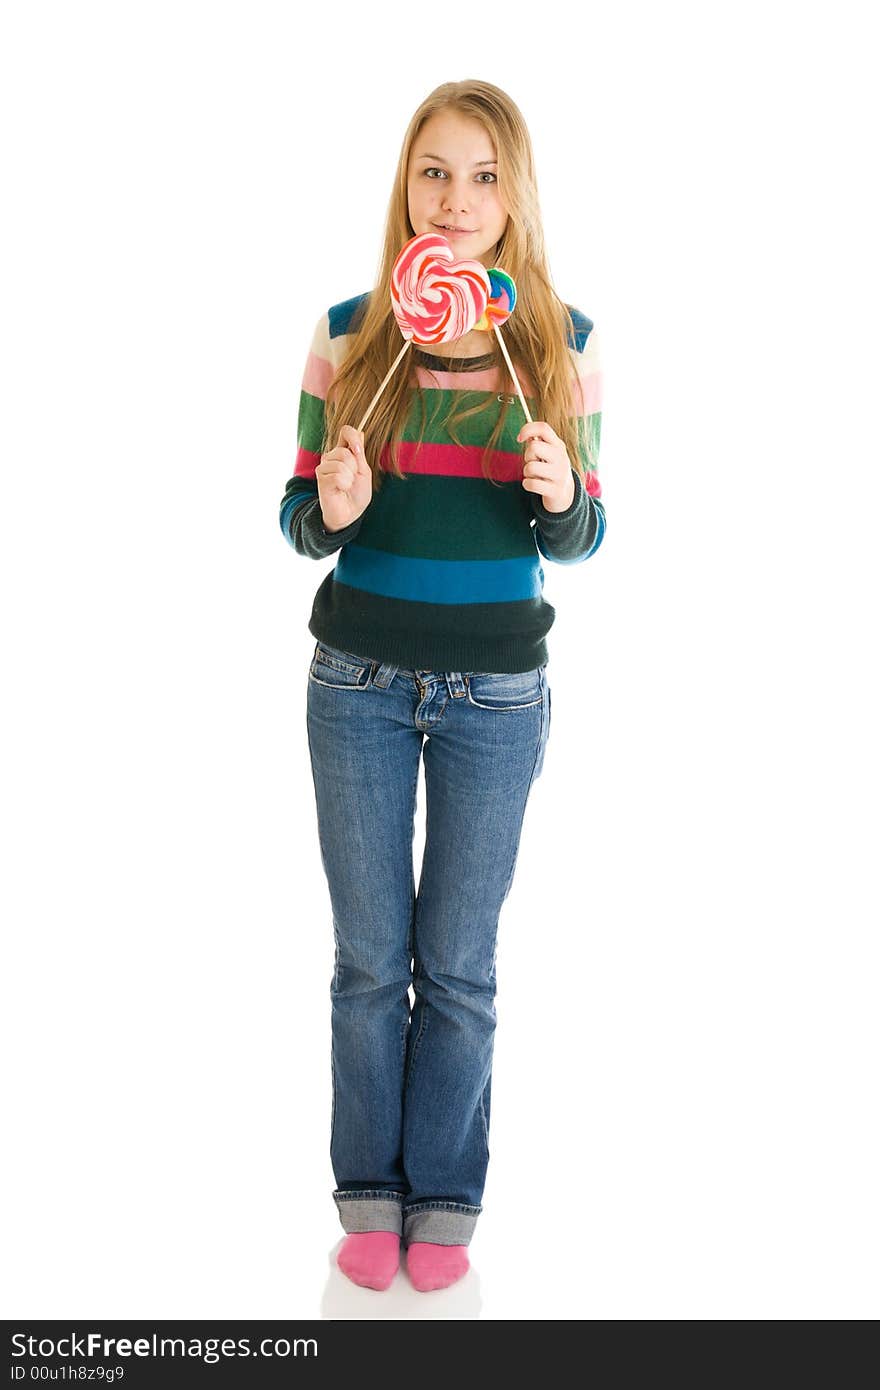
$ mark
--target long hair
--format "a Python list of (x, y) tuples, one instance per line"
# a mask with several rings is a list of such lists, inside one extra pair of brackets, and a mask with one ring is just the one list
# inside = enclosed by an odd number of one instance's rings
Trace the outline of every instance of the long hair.
[[(594, 442), (585, 430), (579, 439), (578, 416), (584, 409), (573, 394), (579, 383), (567, 341), (574, 341), (574, 326), (569, 309), (552, 288), (543, 237), (531, 140), (522, 115), (512, 99), (498, 87), (478, 79), (444, 83), (431, 92), (414, 113), (403, 140), (389, 206), (376, 286), (356, 311), (349, 328), (351, 343), (327, 393), (322, 453), (334, 448), (342, 424), (359, 422), (401, 348), (402, 336), (391, 306), (390, 284), (394, 261), (415, 232), (409, 220), (407, 187), (411, 148), (425, 122), (435, 113), (449, 108), (483, 122), (497, 153), (499, 196), (509, 218), (493, 261), (513, 277), (517, 290), (516, 309), (501, 329), (514, 366), (524, 369), (534, 388), (534, 417), (548, 422), (565, 444), (570, 461), (584, 484), (587, 467), (595, 467)], [(427, 398), (411, 365), (412, 346), (383, 392), (364, 428), (365, 454), (372, 470), (374, 492), (381, 484), (380, 454), (387, 443), (393, 472), (403, 480), (398, 450), (416, 393), (421, 409), (420, 446), (425, 434)], [(494, 331), (486, 333), (486, 345), (508, 380), (515, 405), (505, 400), (481, 458), (483, 476), (493, 482), (488, 466), (510, 408), (522, 409)], [(496, 408), (494, 393), (467, 407), (461, 399), (444, 424), (457, 444), (456, 426), (467, 418)]]

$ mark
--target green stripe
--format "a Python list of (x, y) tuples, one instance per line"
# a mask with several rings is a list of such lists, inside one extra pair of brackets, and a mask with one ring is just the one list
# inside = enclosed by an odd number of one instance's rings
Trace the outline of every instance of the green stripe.
[(325, 413), (325, 408), (323, 399), (302, 390), (300, 397), (297, 438), (298, 446), (309, 451), (320, 453), (322, 448)]
[[(448, 419), (454, 409), (467, 409), (490, 400), (492, 406), (484, 412), (470, 417), (455, 426), (457, 436), (463, 446), (485, 447), (496, 424), (503, 405), (496, 399), (499, 392), (424, 389), (426, 423), (424, 437), (426, 442), (454, 445), (448, 429)], [(514, 403), (507, 406), (507, 417), (495, 445), (496, 450), (503, 452), (520, 453), (523, 446), (516, 440), (525, 420), (519, 399), (513, 390), (502, 394), (514, 395)], [(408, 415), (403, 437), (407, 442), (419, 439), (422, 414), (419, 398), (414, 395)], [(531, 397), (526, 396), (531, 415), (535, 414), (535, 403)]]
[[(445, 424), (455, 405), (466, 408), (487, 400), (494, 400), (498, 393), (472, 391), (428, 390), (424, 392), (426, 417), (424, 443), (454, 444)], [(297, 440), (299, 446), (312, 452), (321, 452), (325, 417), (325, 404), (322, 399), (303, 390), (300, 399)], [(484, 448), (498, 419), (501, 403), (495, 400), (495, 408), (469, 418), (456, 427), (462, 445)], [(522, 446), (516, 438), (525, 422), (521, 405), (517, 396), (515, 402), (509, 406), (506, 420), (495, 446), (499, 452), (521, 453)], [(581, 458), (586, 462), (585, 437), (592, 439), (594, 454), (598, 456), (601, 428), (601, 412), (585, 417), (576, 417)], [(418, 397), (413, 395), (403, 434), (404, 442), (417, 442), (421, 432), (421, 408)], [(526, 396), (531, 414), (535, 415), (536, 405), (534, 398)]]

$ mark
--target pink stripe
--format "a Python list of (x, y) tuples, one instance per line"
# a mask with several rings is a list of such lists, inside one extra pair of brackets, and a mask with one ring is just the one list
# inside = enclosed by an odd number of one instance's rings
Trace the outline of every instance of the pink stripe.
[(330, 361), (310, 351), (307, 358), (303, 376), (302, 387), (305, 391), (326, 401), (328, 391), (334, 375), (334, 366)]
[[(572, 406), (575, 414), (589, 415), (600, 412), (602, 408), (603, 384), (603, 375), (600, 369), (584, 376), (580, 376), (577, 381), (572, 384)], [(583, 391), (583, 401), (580, 395)]]
[[(426, 390), (499, 392), (503, 390), (508, 394), (516, 394), (507, 367), (490, 367), (484, 370), (457, 372), (430, 369), (416, 362), (415, 370), (419, 384)], [(532, 383), (526, 371), (514, 363), (521, 389), (526, 397), (535, 395)]]
[[(457, 447), (453, 444), (424, 443), (416, 456), (416, 441), (404, 441), (400, 447), (400, 465), (403, 472), (417, 475), (448, 476), (463, 478), (482, 478), (483, 474), (480, 461), (483, 450), (479, 445)], [(522, 478), (522, 454), (496, 450), (491, 460), (491, 474), (497, 481), (513, 481)], [(381, 464), (386, 472), (391, 471), (389, 446), (385, 444), (382, 451)]]
[[(403, 472), (419, 475), (448, 476), (467, 478), (483, 478), (480, 462), (482, 451), (480, 446), (458, 446), (451, 444), (423, 443), (416, 459), (416, 441), (402, 441), (400, 448), (400, 464)], [(492, 462), (492, 476), (501, 481), (517, 480), (522, 476), (522, 454), (496, 450)], [(321, 454), (299, 447), (293, 475), (313, 481)], [(381, 452), (382, 465), (387, 472), (391, 472), (390, 449), (386, 443)]]
[(297, 454), (294, 472), (294, 476), (314, 480), (316, 468), (321, 458), (321, 453), (310, 451), (300, 447)]
[[(416, 444), (405, 440), (400, 448), (401, 466), (404, 473), (423, 475), (483, 478), (480, 461), (482, 450), (477, 446), (458, 446), (426, 443), (415, 460)], [(491, 463), (492, 475), (496, 480), (505, 482), (518, 481), (522, 479), (522, 456), (505, 451), (496, 451)], [(320, 460), (321, 454), (299, 448), (293, 475), (314, 482), (316, 468)], [(586, 491), (594, 496), (601, 497), (601, 484), (596, 473), (588, 472), (586, 476)], [(390, 472), (389, 447), (384, 445), (381, 456), (382, 466)]]

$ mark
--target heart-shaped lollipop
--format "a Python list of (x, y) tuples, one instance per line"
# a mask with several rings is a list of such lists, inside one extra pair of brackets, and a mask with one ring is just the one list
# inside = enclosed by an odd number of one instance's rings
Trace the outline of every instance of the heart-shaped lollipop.
[(394, 263), (391, 279), (391, 301), (396, 320), (405, 339), (421, 344), (455, 341), (471, 330), (485, 316), (491, 291), (489, 273), (479, 260), (457, 260), (449, 240), (440, 233), (425, 233), (413, 237), (404, 247)]

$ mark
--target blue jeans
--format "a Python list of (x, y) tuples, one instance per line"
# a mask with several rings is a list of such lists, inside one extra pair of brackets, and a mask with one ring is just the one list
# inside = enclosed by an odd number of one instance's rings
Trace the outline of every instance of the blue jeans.
[[(345, 1232), (396, 1231), (405, 1243), (469, 1244), (480, 1211), (489, 1157), (490, 1086), (495, 1027), (496, 941), (499, 913), (512, 884), (524, 814), (532, 783), (542, 770), (550, 723), (550, 693), (544, 666), (519, 674), (412, 671), (317, 642), (308, 677), (307, 724), (322, 859), (330, 890), (335, 942), (335, 967), (331, 985), (332, 1075), (331, 1161), (337, 1186), (333, 1196)], [(417, 786), (423, 743), (426, 793), (426, 838), (418, 895), (415, 890), (413, 856)]]

